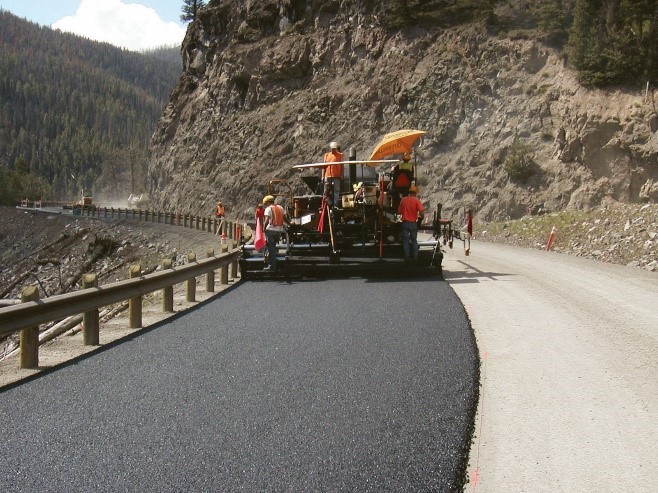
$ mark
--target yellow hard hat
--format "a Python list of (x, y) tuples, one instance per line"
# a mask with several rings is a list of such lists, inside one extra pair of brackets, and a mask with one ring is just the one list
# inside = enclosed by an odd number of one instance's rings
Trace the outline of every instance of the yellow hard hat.
[(266, 203), (274, 202), (274, 198), (272, 195), (268, 195), (263, 198), (263, 204), (268, 204)]
[(414, 185), (413, 185), (409, 187), (409, 193), (413, 193), (417, 194), (418, 192), (418, 187)]

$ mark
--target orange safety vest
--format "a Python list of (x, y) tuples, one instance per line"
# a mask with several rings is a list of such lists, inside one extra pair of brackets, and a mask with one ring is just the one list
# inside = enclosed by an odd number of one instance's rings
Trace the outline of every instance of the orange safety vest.
[(284, 214), (283, 207), (278, 205), (274, 204), (270, 206), (271, 212), (271, 216), (269, 224), (276, 227), (279, 226), (283, 226), (284, 222)]
[(225, 214), (225, 210), (223, 205), (217, 205), (216, 207), (216, 211), (215, 215), (218, 217), (223, 217)]
[[(324, 178), (342, 178), (343, 170), (343, 165), (342, 164), (338, 165), (331, 165), (326, 167), (323, 174)], [(337, 151), (335, 152), (329, 152), (324, 155), (324, 162), (327, 163), (338, 162), (343, 161), (343, 154)]]

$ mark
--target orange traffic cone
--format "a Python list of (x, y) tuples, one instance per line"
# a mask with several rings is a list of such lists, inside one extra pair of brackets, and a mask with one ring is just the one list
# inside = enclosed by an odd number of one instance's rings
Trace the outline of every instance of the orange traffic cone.
[(554, 243), (557, 230), (556, 225), (553, 225), (551, 232), (550, 232), (548, 240), (546, 246), (546, 251), (550, 251)]

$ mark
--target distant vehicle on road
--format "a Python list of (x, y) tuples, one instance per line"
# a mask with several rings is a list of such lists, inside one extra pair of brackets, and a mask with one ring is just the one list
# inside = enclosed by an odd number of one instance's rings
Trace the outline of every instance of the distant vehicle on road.
[(148, 194), (143, 194), (137, 195), (135, 194), (131, 194), (128, 199), (128, 206), (132, 208), (140, 208), (145, 206), (149, 204), (150, 200)]

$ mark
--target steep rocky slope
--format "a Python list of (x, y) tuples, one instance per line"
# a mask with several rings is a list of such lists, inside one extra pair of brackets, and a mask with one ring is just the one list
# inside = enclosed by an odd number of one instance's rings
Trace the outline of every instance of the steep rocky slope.
[[(228, 0), (210, 4), (190, 27), (183, 45), (184, 71), (152, 141), (152, 154), (149, 170), (155, 207), (195, 212), (208, 211), (219, 197), (239, 216), (249, 216), (264, 193), (267, 181), (276, 177), (290, 180), (296, 193), (307, 193), (299, 175), (318, 173), (292, 171), (291, 165), (318, 160), (330, 140), (339, 140), (344, 150), (355, 147), (358, 158), (367, 158), (376, 142), (388, 131), (417, 127), (428, 132), (416, 154), (423, 200), (433, 204), (443, 202), (445, 213), (461, 216), (468, 207), (482, 220), (519, 217), (528, 210), (588, 209), (610, 198), (625, 202), (658, 201), (658, 118), (650, 92), (584, 90), (559, 53), (534, 41), (495, 37), (476, 25), (446, 29), (422, 27), (392, 32), (382, 27), (375, 10), (359, 7), (361, 2), (272, 1), (248, 2)], [(504, 165), (516, 140), (522, 145), (533, 174), (526, 182), (512, 180)]]
[(22, 210), (0, 206), (0, 298), (19, 299), (23, 285), (38, 284), (41, 298), (80, 289), (80, 275), (87, 272), (97, 272), (100, 285), (128, 278), (129, 265), (139, 263), (144, 271), (156, 268), (164, 258), (172, 258), (174, 265), (186, 264), (188, 252), (195, 252), (200, 259), (210, 247), (219, 252), (219, 239), (209, 233), (187, 228), (126, 220), (105, 220)]

